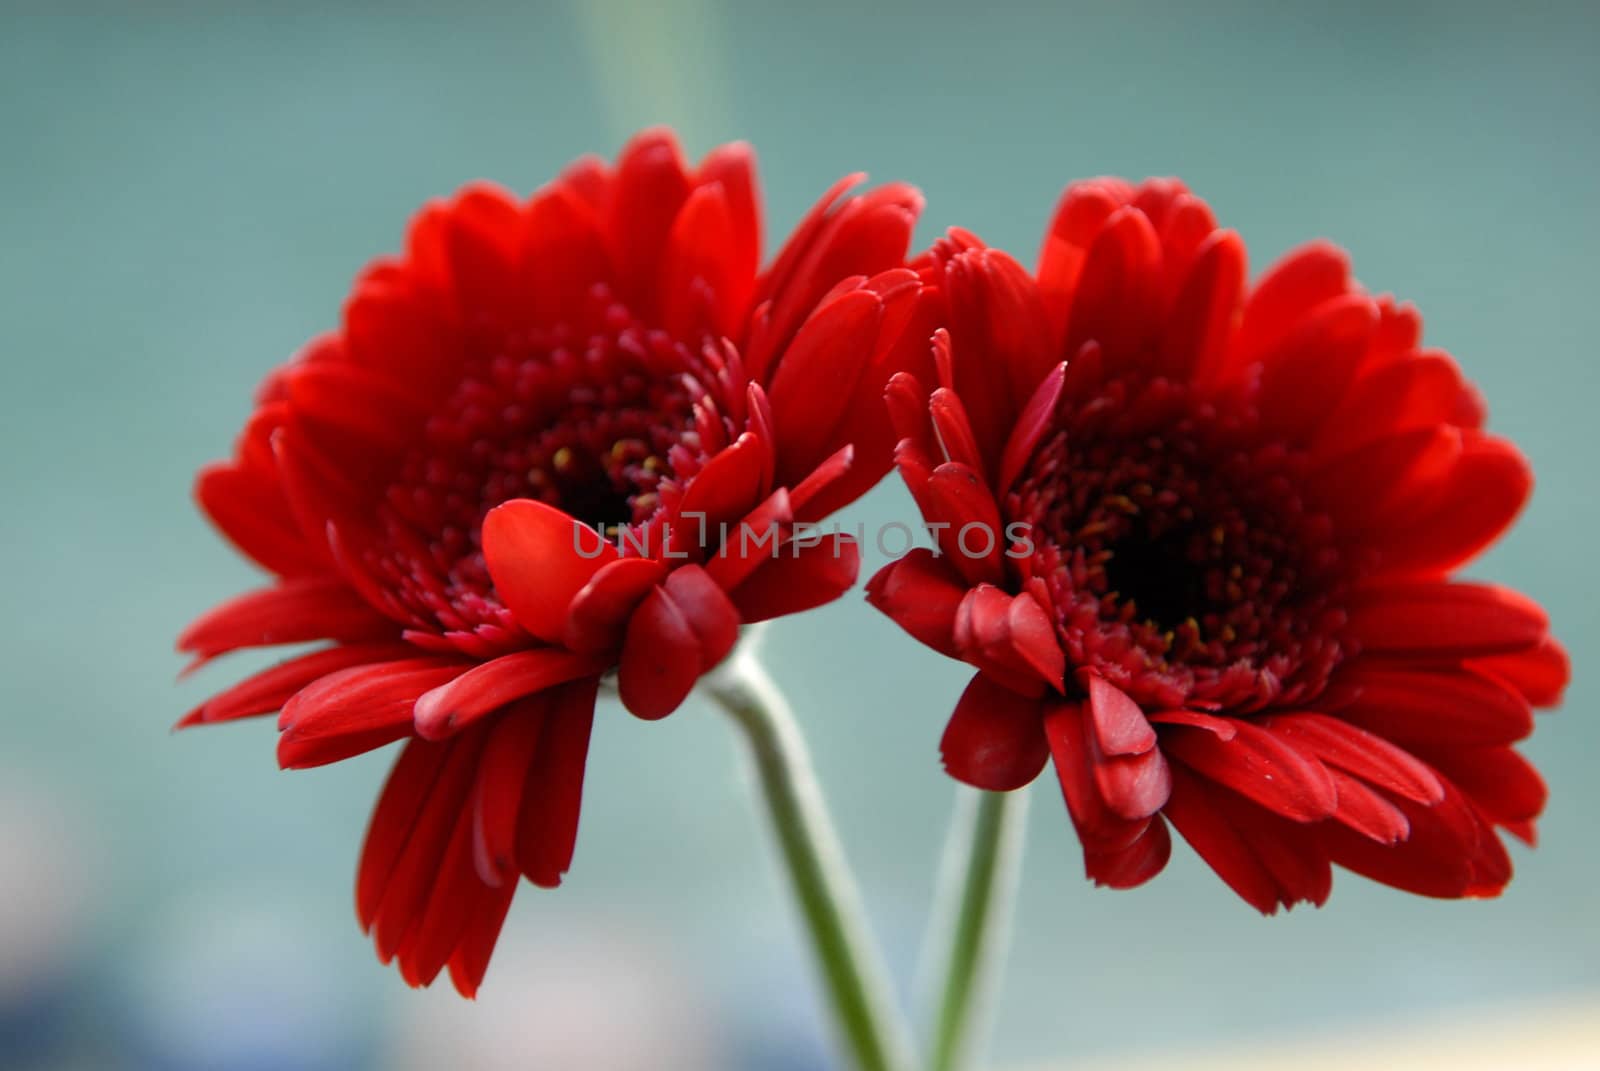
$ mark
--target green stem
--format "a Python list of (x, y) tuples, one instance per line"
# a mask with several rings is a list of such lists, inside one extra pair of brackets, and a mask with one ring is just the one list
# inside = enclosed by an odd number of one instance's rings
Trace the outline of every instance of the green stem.
[(1027, 801), (1023, 790), (1000, 794), (962, 787), (959, 791), (941, 873), (934, 924), (930, 931), (930, 943), (938, 942), (936, 1009), (929, 1045), (929, 1071), (958, 1071), (971, 1066), (979, 1056), (1002, 965), (1022, 853), (1022, 838)]
[(746, 644), (703, 681), (704, 688), (744, 731), (781, 854), (814, 950), (841, 1040), (859, 1071), (907, 1071), (912, 1065), (910, 1035), (888, 992), (887, 973), (867, 934), (859, 897), (829, 816), (805, 744), (786, 701)]

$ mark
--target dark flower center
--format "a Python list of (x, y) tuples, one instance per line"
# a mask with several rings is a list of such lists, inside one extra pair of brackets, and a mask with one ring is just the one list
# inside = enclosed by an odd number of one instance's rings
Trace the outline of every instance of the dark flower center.
[(1121, 431), (1116, 420), (1102, 420), (1110, 393), (1095, 416), (1065, 415), (1056, 433), (1044, 439), (1006, 503), (1011, 518), (1029, 523), (1034, 544), (1033, 573), (1044, 577), (1055, 605), (1058, 628), (1072, 665), (1093, 667), (1143, 703), (1176, 706), (1188, 704), (1250, 710), (1319, 693), (1341, 656), (1343, 570), (1327, 517), (1309, 511), (1295, 490), (1298, 459), (1281, 449), (1252, 449), (1239, 445), (1204, 412), (1153, 432)]
[(481, 549), (481, 525), (486, 512), (510, 499), (531, 498), (546, 502), (614, 538), (619, 529), (648, 525), (659, 518), (705, 461), (698, 429), (697, 406), (717, 420), (718, 400), (708, 389), (702, 361), (685, 343), (640, 324), (619, 305), (606, 301), (588, 330), (537, 331), (511, 337), (500, 334), (473, 343), (456, 387), (428, 420), (415, 447), (403, 459), (378, 508), (385, 536), (373, 561), (388, 588), (414, 613), (451, 631), (471, 631), (485, 625), (504, 627), (510, 619), (494, 594)]

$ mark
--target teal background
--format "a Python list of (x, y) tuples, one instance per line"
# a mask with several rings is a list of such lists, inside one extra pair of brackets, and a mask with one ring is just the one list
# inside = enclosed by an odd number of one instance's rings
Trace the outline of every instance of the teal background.
[[(648, 726), (607, 704), (597, 724), (577, 865), (559, 893), (523, 890), (484, 1001), (464, 1006), (447, 989), (416, 995), (376, 962), (353, 922), (349, 888), (360, 837), (388, 756), (297, 774), (275, 770), (271, 720), (170, 736), (169, 723), (252, 662), (246, 655), (178, 685), (171, 639), (190, 617), (257, 579), (206, 526), (187, 497), (193, 470), (227, 451), (260, 375), (334, 320), (351, 277), (368, 258), (393, 249), (418, 204), (481, 176), (526, 192), (580, 152), (612, 153), (640, 125), (673, 123), (694, 156), (737, 136), (758, 147), (770, 223), (768, 250), (830, 181), (850, 169), (920, 183), (930, 200), (918, 244), (957, 222), (1029, 261), (1065, 181), (1098, 173), (1182, 175), (1249, 244), (1256, 272), (1298, 241), (1325, 234), (1351, 249), (1362, 281), (1418, 303), (1432, 344), (1451, 350), (1491, 400), (1492, 424), (1531, 456), (1540, 486), (1518, 529), (1475, 568), (1544, 602), (1578, 667), (1567, 703), (1526, 746), (1553, 789), (1538, 851), (1514, 850), (1519, 877), (1498, 902), (1431, 903), (1341, 875), (1329, 906), (1263, 921), (1181, 847), (1160, 879), (1132, 893), (1090, 889), (1056, 791), (1035, 786), (1016, 935), (992, 1052), (1002, 1066), (1117, 1062), (1137, 1053), (1189, 1053), (1241, 1041), (1369, 1031), (1572, 1002), (1600, 1008), (1595, 687), (1595, 465), (1600, 31), (1584, 7), (1437, 4), (1292, 6), (878, 4), (773, 7), (707, 0), (690, 4), (275, 8), (263, 15), (209, 3), (0, 12), (0, 537), (6, 568), (0, 642), (0, 1068), (249, 1067), (817, 1068), (827, 1065), (805, 960), (725, 723), (699, 703)], [(852, 859), (907, 995), (953, 787), (937, 767), (936, 737), (965, 675), (895, 631), (855, 597), (770, 630), (771, 667), (803, 716)], [(911, 516), (903, 491), (887, 484), (842, 519), (848, 524)]]

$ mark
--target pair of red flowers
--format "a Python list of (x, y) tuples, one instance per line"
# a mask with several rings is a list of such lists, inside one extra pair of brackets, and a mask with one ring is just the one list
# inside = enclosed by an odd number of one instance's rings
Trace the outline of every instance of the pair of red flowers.
[(201, 472), (196, 495), (214, 523), (274, 581), (203, 616), (178, 641), (200, 661), (254, 645), (318, 645), (207, 700), (183, 725), (279, 712), (281, 765), (318, 766), (405, 739), (372, 819), (356, 882), (359, 920), (412, 984), (428, 984), (446, 965), (463, 994), (477, 990), (519, 878), (554, 886), (571, 863), (597, 688), (613, 672), (623, 706), (643, 719), (667, 716), (735, 645), (741, 626), (824, 604), (853, 586), (860, 560), (850, 536), (815, 537), (812, 526), (898, 467), (937, 538), (874, 576), (867, 597), (917, 639), (977, 670), (946, 728), (941, 751), (954, 777), (987, 790), (1017, 789), (1052, 761), (1095, 882), (1131, 887), (1163, 869), (1171, 824), (1244, 899), (1264, 911), (1328, 896), (1332, 862), (1410, 891), (1448, 897), (1496, 894), (1512, 873), (1497, 827), (1530, 841), (1546, 790), (1511, 744), (1531, 731), (1531, 708), (1557, 703), (1568, 667), (1537, 605), (1506, 589), (1448, 578), (1507, 528), (1531, 489), (1527, 464), (1510, 444), (1483, 432), (1483, 404), (1446, 353), (1422, 348), (1416, 311), (1358, 288), (1340, 251), (1318, 243), (1292, 254), (1249, 288), (1242, 242), (1177, 182), (1097, 180), (1069, 187), (1048, 232), (1037, 275), (959, 229), (908, 261), (921, 195), (904, 184), (850, 196), (851, 178), (827, 193), (763, 271), (756, 183), (750, 150), (727, 145), (689, 169), (668, 132), (637, 136), (613, 167), (585, 158), (527, 201), (477, 185), (418, 214), (402, 255), (377, 261), (358, 279), (340, 324), (266, 379), (232, 459)]

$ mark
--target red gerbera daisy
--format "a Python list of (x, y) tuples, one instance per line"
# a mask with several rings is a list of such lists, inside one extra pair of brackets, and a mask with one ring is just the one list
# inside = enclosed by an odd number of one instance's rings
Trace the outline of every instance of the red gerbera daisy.
[(182, 725), (281, 711), (278, 759), (284, 767), (316, 766), (407, 739), (372, 819), (356, 882), (359, 920), (412, 984), (428, 984), (446, 964), (463, 994), (479, 985), (518, 878), (556, 886), (571, 860), (598, 682), (615, 669), (622, 703), (642, 718), (666, 716), (733, 646), (741, 625), (827, 603), (854, 583), (859, 557), (851, 539), (796, 531), (861, 494), (889, 468), (893, 435), (880, 417), (885, 382), (926, 349), (927, 327), (900, 339), (922, 305), (919, 280), (902, 265), (921, 195), (903, 184), (844, 199), (848, 179), (821, 199), (765, 273), (758, 275), (759, 221), (753, 158), (746, 145), (723, 146), (690, 170), (668, 132), (636, 137), (613, 168), (585, 158), (526, 202), (483, 184), (425, 208), (413, 222), (403, 255), (378, 261), (358, 279), (340, 326), (266, 379), (233, 458), (199, 474), (197, 499), (237, 547), (275, 574), (273, 583), (202, 616), (178, 640), (200, 662), (242, 647), (309, 642), (321, 644), (202, 703)]
[(998, 792), (1029, 783), (1052, 758), (1094, 882), (1123, 888), (1147, 881), (1168, 861), (1170, 822), (1241, 897), (1264, 912), (1329, 895), (1332, 862), (1412, 892), (1445, 897), (1495, 895), (1512, 870), (1494, 826), (1531, 841), (1546, 792), (1538, 773), (1510, 747), (1532, 729), (1531, 708), (1556, 704), (1569, 674), (1539, 606), (1501, 587), (1449, 578), (1509, 526), (1532, 487), (1528, 466), (1512, 444), (1483, 432), (1484, 406), (1448, 354), (1420, 347), (1420, 319), (1412, 307), (1363, 292), (1339, 249), (1318, 242), (1292, 253), (1247, 291), (1244, 245), (1178, 182), (1106, 180), (1070, 187), (1045, 240), (1038, 279), (968, 234), (954, 231), (919, 263), (922, 277), (942, 295), (948, 329), (936, 339), (937, 389), (901, 374), (886, 392), (899, 434), (898, 465), (927, 520), (944, 525), (937, 544), (888, 566), (869, 583), (869, 599), (922, 642), (978, 668), (941, 741), (946, 768), (961, 781)]

